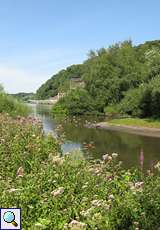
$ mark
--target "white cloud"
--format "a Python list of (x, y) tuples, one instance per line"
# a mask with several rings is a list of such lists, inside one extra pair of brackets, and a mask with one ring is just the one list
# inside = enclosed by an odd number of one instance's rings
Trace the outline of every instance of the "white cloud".
[(5, 66), (0, 66), (0, 84), (2, 84), (5, 89), (5, 91), (10, 93), (25, 92), (35, 92), (38, 87), (48, 79), (48, 76), (44, 74), (43, 75), (41, 74), (29, 73), (31, 72), (20, 69), (6, 66)]
[(43, 50), (35, 52), (35, 51), (25, 53), (25, 55), (20, 55), (16, 56), (15, 53), (11, 56), (7, 56), (4, 60), (0, 55), (0, 82), (4, 87), (6, 92), (10, 93), (25, 92), (34, 92), (54, 74), (72, 64), (80, 63), (85, 59), (82, 53), (85, 52), (81, 50), (77, 50), (63, 49), (56, 48), (56, 49)]

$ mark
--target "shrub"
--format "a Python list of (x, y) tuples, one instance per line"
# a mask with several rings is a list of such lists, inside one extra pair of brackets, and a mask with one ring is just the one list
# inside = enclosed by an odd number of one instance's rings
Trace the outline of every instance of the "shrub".
[(65, 109), (65, 105), (64, 107), (63, 103), (59, 102), (60, 103), (55, 104), (52, 109), (52, 114), (54, 115), (58, 114), (59, 115), (68, 115), (68, 111), (66, 107)]
[(116, 105), (112, 105), (105, 107), (104, 111), (105, 113), (105, 115), (110, 116), (112, 117), (120, 114), (120, 112), (119, 105), (115, 104)]
[(121, 101), (120, 106), (120, 111), (124, 113), (126, 113), (133, 116), (144, 117), (159, 117), (160, 115), (160, 76), (155, 77), (157, 78), (152, 79), (149, 84), (143, 84), (140, 86), (138, 88), (127, 91), (123, 100)]
[(2, 92), (0, 92), (0, 113), (8, 113), (13, 116), (21, 115), (23, 116), (28, 115), (30, 111), (28, 107), (16, 99), (13, 98), (13, 97), (6, 94)]
[(143, 97), (143, 88), (137, 88), (135, 89), (129, 90), (126, 94), (123, 100), (121, 101), (120, 106), (120, 111), (123, 113), (128, 114), (134, 116), (140, 116), (142, 115), (142, 111), (140, 107), (141, 102)]
[[(77, 90), (73, 90), (69, 93), (63, 98), (54, 106), (53, 107), (53, 113), (57, 113), (57, 112), (61, 113), (61, 111), (66, 113), (70, 115), (77, 115), (88, 114), (92, 114), (96, 112), (94, 102), (91, 98), (87, 91), (83, 89), (75, 89)], [(97, 111), (96, 113), (98, 113)]]

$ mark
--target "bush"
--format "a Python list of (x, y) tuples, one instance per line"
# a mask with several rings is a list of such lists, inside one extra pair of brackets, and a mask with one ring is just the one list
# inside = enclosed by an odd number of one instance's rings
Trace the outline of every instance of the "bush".
[(55, 104), (52, 109), (52, 114), (54, 115), (58, 114), (56, 115), (68, 115), (68, 111), (66, 107), (65, 109), (65, 105), (64, 107), (63, 103), (59, 102), (60, 103)]
[(142, 111), (140, 107), (143, 96), (143, 88), (137, 88), (135, 89), (129, 90), (126, 94), (123, 100), (121, 101), (120, 106), (120, 111), (125, 114), (128, 114), (134, 116), (138, 116), (138, 117), (142, 115)]
[(149, 84), (143, 84), (139, 87), (135, 89), (129, 90), (126, 94), (123, 100), (121, 101), (120, 106), (120, 111), (124, 113), (126, 113), (133, 116), (144, 117), (159, 117), (160, 115), (160, 76), (158, 76), (152, 80)]
[(11, 96), (8, 95), (2, 92), (0, 92), (0, 113), (8, 113), (13, 116), (15, 116), (20, 115), (25, 116), (29, 114), (30, 110), (27, 106), (20, 102), (16, 99)]
[(115, 104), (116, 105), (112, 105), (105, 107), (104, 111), (106, 116), (112, 116), (110, 117), (116, 116), (120, 114), (120, 110), (119, 105)]
[(95, 110), (95, 106), (94, 102), (86, 90), (82, 89), (75, 89), (77, 90), (73, 90), (69, 93), (57, 103), (57, 104), (53, 106), (53, 113), (57, 113), (57, 112), (61, 113), (61, 111), (66, 113), (70, 115), (79, 115), (88, 114), (92, 114), (99, 113)]

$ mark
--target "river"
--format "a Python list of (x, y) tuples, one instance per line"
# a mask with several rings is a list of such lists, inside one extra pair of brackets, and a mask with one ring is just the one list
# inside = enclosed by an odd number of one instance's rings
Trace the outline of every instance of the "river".
[(83, 117), (79, 117), (67, 118), (61, 117), (53, 118), (50, 113), (51, 106), (47, 105), (29, 105), (33, 108), (32, 114), (33, 116), (41, 119), (43, 126), (44, 131), (46, 134), (51, 133), (57, 138), (61, 139), (61, 148), (64, 153), (79, 149), (83, 151), (83, 156), (87, 159), (101, 159), (102, 155), (107, 153), (111, 153), (115, 152), (119, 154), (119, 160), (123, 162), (124, 167), (128, 168), (135, 167), (140, 167), (144, 169), (148, 169), (152, 168), (155, 163), (160, 159), (160, 138), (155, 137), (151, 137), (133, 134), (125, 133), (127, 132), (115, 131), (103, 130), (92, 128), (88, 128), (83, 126), (91, 122), (103, 121), (103, 118)]

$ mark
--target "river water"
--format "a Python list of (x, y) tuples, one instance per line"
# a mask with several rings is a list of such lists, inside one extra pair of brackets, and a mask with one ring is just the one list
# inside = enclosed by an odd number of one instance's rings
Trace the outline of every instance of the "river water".
[(101, 159), (102, 155), (107, 153), (111, 153), (115, 152), (119, 154), (119, 160), (123, 162), (123, 164), (126, 168), (137, 167), (137, 166), (146, 169), (152, 168), (155, 163), (160, 160), (160, 138), (154, 137), (143, 136), (134, 134), (130, 134), (125, 132), (119, 131), (110, 131), (84, 127), (90, 122), (103, 121), (104, 118), (83, 117), (79, 117), (67, 118), (61, 117), (53, 118), (50, 113), (51, 107), (47, 105), (31, 105), (33, 110), (32, 115), (38, 118), (40, 118), (43, 124), (43, 129), (46, 134), (51, 133), (62, 142), (61, 147), (64, 153), (79, 149), (83, 150), (83, 156), (87, 159)]

